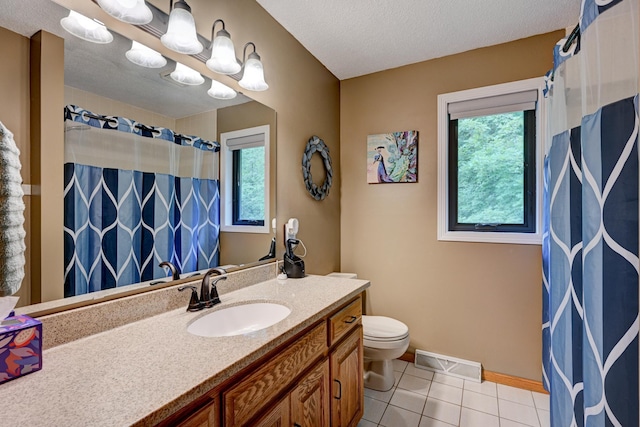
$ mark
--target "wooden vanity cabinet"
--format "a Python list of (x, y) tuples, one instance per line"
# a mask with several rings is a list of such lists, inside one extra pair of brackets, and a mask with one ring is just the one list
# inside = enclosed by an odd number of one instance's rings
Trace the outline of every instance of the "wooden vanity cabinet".
[(295, 387), (291, 393), (291, 425), (303, 427), (330, 427), (330, 394), (329, 390), (330, 378), (329, 360), (325, 360), (303, 378)]
[(221, 414), (220, 393), (220, 389), (214, 389), (201, 398), (167, 418), (157, 425), (157, 427), (221, 427)]
[(219, 412), (216, 407), (215, 403), (211, 403), (198, 411), (194, 414), (178, 425), (181, 427), (219, 427), (220, 425), (219, 418), (220, 420)]
[(185, 408), (178, 420), (174, 413), (171, 424), (160, 424), (184, 427), (331, 427), (356, 427), (364, 411), (362, 297), (358, 296), (315, 325), (306, 332), (275, 349), (248, 369), (222, 384), (207, 395), (214, 401), (207, 405), (191, 406), (192, 412)]
[(325, 355), (327, 350), (327, 334), (326, 323), (320, 323), (306, 334), (276, 350), (274, 355), (261, 364), (256, 370), (240, 379), (222, 393), (222, 399), (224, 418), (224, 426), (246, 426), (253, 425), (252, 420), (263, 411), (279, 396), (287, 392), (294, 384), (293, 382)]
[(336, 427), (343, 427), (356, 426), (363, 415), (364, 409), (363, 359), (363, 337), (362, 326), (359, 325), (347, 338), (332, 351), (330, 356), (331, 374), (331, 381), (333, 389), (333, 395), (331, 401), (331, 426)]
[(290, 396), (288, 395), (284, 398), (269, 411), (256, 422), (254, 426), (257, 427), (287, 427), (291, 426), (290, 417), (291, 408), (290, 407)]
[(330, 421), (329, 415), (330, 407), (329, 380), (329, 361), (325, 360), (319, 364), (299, 381), (290, 393), (257, 421), (250, 425), (258, 427), (291, 427), (330, 427)]

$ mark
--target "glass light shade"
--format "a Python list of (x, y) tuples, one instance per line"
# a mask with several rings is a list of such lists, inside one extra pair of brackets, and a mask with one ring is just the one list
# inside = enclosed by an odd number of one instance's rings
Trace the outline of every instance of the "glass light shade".
[(211, 87), (206, 93), (213, 98), (226, 100), (235, 98), (237, 96), (237, 92), (231, 88), (213, 79)]
[(264, 74), (263, 65), (253, 52), (245, 63), (243, 77), (238, 83), (242, 87), (245, 89), (255, 91), (263, 91), (268, 89), (269, 87), (264, 78)]
[(213, 42), (211, 58), (206, 62), (206, 66), (213, 71), (222, 74), (235, 74), (241, 71), (241, 66), (236, 59), (234, 45), (227, 32), (223, 30), (218, 32)]
[(124, 22), (137, 25), (142, 25), (151, 22), (153, 18), (152, 12), (146, 4), (144, 0), (97, 0), (100, 7), (107, 13), (117, 19)]
[(171, 78), (177, 82), (187, 85), (200, 85), (204, 83), (205, 79), (200, 73), (193, 69), (181, 63), (177, 63), (174, 71), (170, 75)]
[(162, 44), (168, 48), (179, 53), (190, 54), (199, 54), (203, 49), (202, 44), (198, 41), (196, 31), (195, 22), (191, 13), (184, 9), (174, 7), (170, 14), (167, 32), (161, 38)]
[(165, 66), (167, 62), (165, 58), (158, 52), (133, 40), (131, 49), (125, 53), (126, 58), (131, 62), (137, 65), (148, 68), (161, 68)]
[(68, 32), (77, 37), (90, 42), (101, 44), (106, 44), (113, 41), (113, 36), (104, 25), (96, 21), (71, 10), (69, 16), (61, 19), (60, 22), (61, 26)]

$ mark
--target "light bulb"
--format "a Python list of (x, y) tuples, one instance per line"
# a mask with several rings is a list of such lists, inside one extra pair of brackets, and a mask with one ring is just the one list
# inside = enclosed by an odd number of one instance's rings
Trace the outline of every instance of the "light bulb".
[(160, 53), (140, 43), (133, 41), (131, 49), (125, 53), (126, 58), (131, 62), (137, 65), (148, 68), (161, 68), (165, 66), (167, 62), (165, 58)]
[(222, 99), (226, 100), (235, 98), (237, 96), (237, 92), (231, 88), (213, 79), (211, 87), (207, 92), (207, 94), (212, 97), (218, 99)]
[(97, 0), (98, 4), (105, 12), (121, 21), (137, 25), (142, 25), (151, 22), (153, 18), (152, 12), (146, 4), (144, 0)]
[(237, 83), (242, 87), (248, 90), (257, 91), (262, 91), (267, 90), (269, 86), (264, 79), (264, 73), (263, 66), (258, 55), (254, 52), (249, 55), (249, 59), (245, 62), (243, 78)]
[(193, 69), (185, 65), (180, 63), (176, 63), (176, 67), (174, 71), (169, 76), (175, 81), (187, 85), (199, 85), (204, 83), (204, 77), (200, 73)]
[(213, 41), (211, 58), (206, 63), (207, 67), (213, 71), (223, 74), (235, 74), (241, 71), (241, 66), (238, 62), (235, 55), (235, 48), (228, 32), (224, 30), (219, 31)]
[(203, 49), (202, 44), (198, 41), (194, 19), (189, 10), (176, 6), (180, 4), (178, 2), (170, 14), (167, 32), (161, 37), (161, 41), (164, 46), (179, 53), (190, 54), (199, 54)]
[(61, 19), (60, 22), (61, 26), (68, 32), (73, 35), (86, 41), (101, 44), (109, 43), (113, 40), (113, 36), (104, 25), (96, 21), (74, 11), (70, 11), (70, 14), (66, 17)]

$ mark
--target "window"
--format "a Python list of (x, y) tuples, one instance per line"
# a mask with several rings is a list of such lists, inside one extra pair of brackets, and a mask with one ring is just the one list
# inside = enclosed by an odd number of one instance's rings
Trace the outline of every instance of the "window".
[(269, 125), (255, 127), (221, 134), (221, 230), (230, 232), (270, 233), (269, 225), (266, 219), (269, 212)]
[(540, 244), (541, 163), (538, 158), (541, 151), (540, 123), (542, 103), (539, 103), (541, 79), (531, 79), (523, 81), (441, 95), (438, 98), (439, 177), (438, 192), (438, 240), (450, 240), (501, 243), (519, 243)]
[(233, 150), (233, 182), (232, 193), (233, 207), (232, 211), (233, 215), (232, 220), (232, 225), (264, 225), (264, 204), (265, 198), (264, 171), (265, 165), (264, 146), (244, 148)]

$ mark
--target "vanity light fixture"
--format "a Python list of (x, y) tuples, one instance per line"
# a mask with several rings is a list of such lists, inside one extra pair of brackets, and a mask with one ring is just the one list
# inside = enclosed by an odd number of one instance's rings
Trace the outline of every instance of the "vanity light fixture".
[(237, 92), (231, 88), (215, 80), (212, 80), (211, 88), (207, 92), (208, 95), (214, 98), (218, 99), (227, 100), (235, 98), (237, 96)]
[[(213, 22), (211, 37), (212, 42), (211, 47), (212, 52), (211, 57), (206, 63), (206, 66), (213, 71), (222, 74), (235, 74), (241, 71), (241, 67), (236, 58), (234, 46), (229, 34), (226, 30), (224, 20), (218, 19)], [(222, 29), (215, 35), (215, 26), (219, 21), (222, 25)]]
[(175, 81), (187, 85), (200, 85), (204, 83), (205, 79), (200, 73), (193, 69), (183, 64), (178, 62), (174, 71), (170, 73), (170, 77)]
[(136, 41), (132, 41), (132, 48), (125, 53), (126, 58), (131, 62), (137, 65), (148, 68), (162, 68), (167, 64), (167, 60), (158, 52)]
[(60, 22), (61, 26), (68, 32), (77, 37), (90, 42), (101, 44), (106, 44), (113, 41), (113, 36), (101, 22), (91, 19), (72, 10), (67, 17), (61, 19)]
[(194, 55), (200, 53), (203, 49), (202, 44), (198, 41), (194, 19), (191, 13), (191, 9), (187, 3), (183, 0), (179, 0), (174, 4), (173, 0), (170, 0), (170, 10), (169, 21), (167, 31), (161, 38), (162, 44), (168, 48), (179, 53)]
[(97, 2), (102, 9), (107, 13), (117, 19), (124, 22), (137, 25), (141, 25), (146, 24), (152, 21), (153, 15), (150, 9), (146, 4), (144, 0), (97, 0)]
[[(263, 91), (268, 89), (269, 87), (264, 78), (264, 70), (259, 55), (257, 54), (255, 45), (252, 41), (245, 44), (243, 51), (243, 56), (244, 70), (242, 79), (237, 83), (245, 89), (255, 91)], [(249, 45), (253, 46), (253, 51), (245, 61), (247, 48)]]

